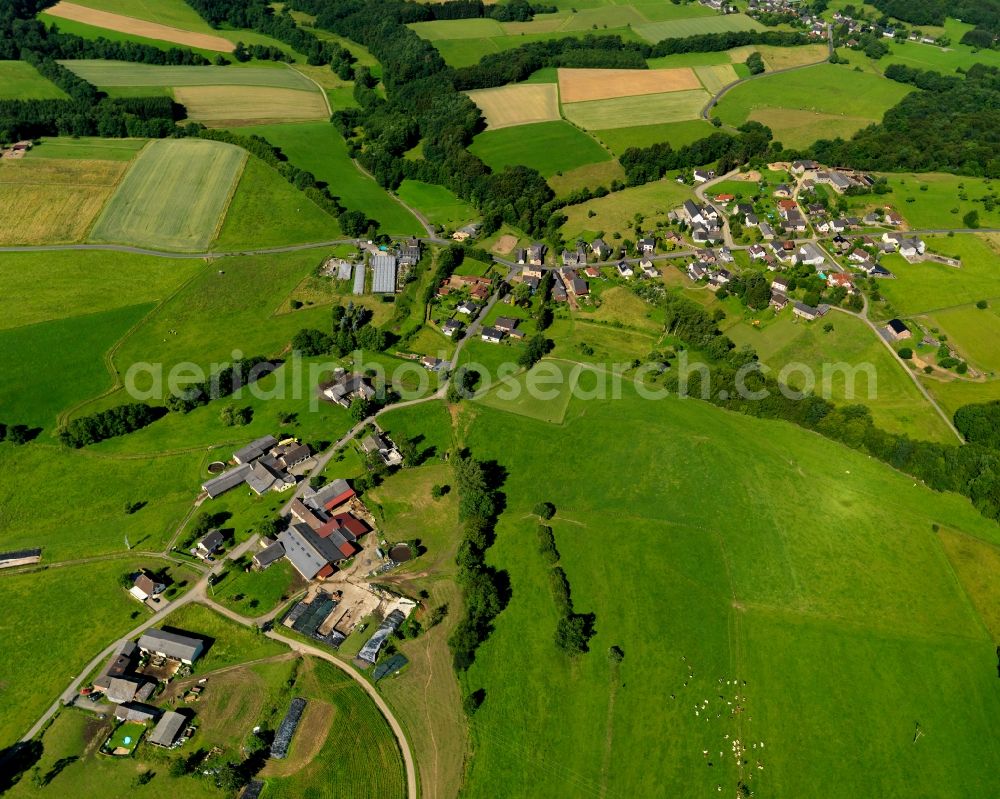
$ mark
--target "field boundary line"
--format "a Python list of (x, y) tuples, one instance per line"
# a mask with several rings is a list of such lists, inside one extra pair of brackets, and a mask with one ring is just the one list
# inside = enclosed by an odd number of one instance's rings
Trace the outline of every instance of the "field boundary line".
[(286, 63), (285, 66), (311, 82), (319, 91), (323, 99), (326, 106), (328, 119), (332, 115), (333, 111), (327, 94), (325, 90), (316, 80), (297, 69), (292, 65)]
[(236, 194), (243, 179), (249, 159), (250, 155), (249, 151), (243, 150), (243, 157), (238, 175), (231, 188), (224, 204), (217, 223), (208, 246), (210, 247), (217, 240), (228, 217), (231, 205)]

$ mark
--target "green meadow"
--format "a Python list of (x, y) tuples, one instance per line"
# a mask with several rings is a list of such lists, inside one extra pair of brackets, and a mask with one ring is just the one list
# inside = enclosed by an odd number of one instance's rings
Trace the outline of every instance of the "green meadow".
[[(0, 331), (0, 367), (6, 378), (0, 386), (0, 404), (4, 409), (4, 421), (42, 427), (51, 435), (54, 431), (57, 414), (109, 388), (113, 382), (103, 358), (109, 349), (153, 308), (153, 304), (142, 304), (44, 322)], [(46, 364), (44, 369), (38, 369), (40, 363)]]
[(708, 122), (702, 119), (597, 130), (592, 131), (593, 135), (606, 145), (616, 156), (620, 156), (625, 150), (631, 147), (641, 148), (668, 141), (673, 148), (677, 149), (711, 135), (716, 129)]
[[(800, 364), (812, 371), (815, 383), (814, 391), (838, 403), (855, 402), (868, 406), (877, 424), (888, 431), (908, 434), (919, 439), (954, 443), (954, 435), (922, 395), (899, 363), (889, 352), (871, 329), (860, 320), (845, 314), (831, 314), (822, 322), (804, 323), (786, 310), (772, 323), (756, 328), (742, 320), (724, 330), (739, 345), (748, 344), (754, 347), (763, 362), (777, 373), (793, 364)], [(792, 369), (786, 382), (799, 388), (809, 388), (801, 370)], [(833, 324), (833, 331), (823, 331), (825, 323)]]
[(48, 137), (40, 139), (27, 155), (27, 159), (42, 158), (96, 160), (131, 161), (148, 141), (144, 139), (107, 139), (96, 137)]
[(860, 211), (891, 205), (902, 215), (912, 229), (966, 229), (964, 215), (973, 210), (978, 213), (980, 226), (984, 228), (1000, 228), (1000, 207), (989, 210), (982, 200), (992, 194), (995, 198), (1000, 187), (988, 179), (953, 175), (941, 173), (903, 174), (888, 173), (880, 175), (886, 179), (891, 191), (887, 194), (846, 198), (849, 206)]
[(36, 69), (26, 62), (22, 61), (0, 61), (0, 100), (19, 99), (61, 99), (67, 97), (64, 92), (41, 75)]
[(699, 89), (692, 90), (571, 103), (563, 105), (563, 115), (570, 121), (589, 130), (601, 130), (619, 127), (627, 128), (663, 122), (677, 122), (697, 119), (702, 109), (709, 99), (708, 93)]
[(277, 171), (253, 156), (248, 159), (212, 249), (219, 252), (236, 251), (253, 247), (269, 247), (334, 240), (342, 235), (337, 219), (329, 215), (283, 178)]
[[(0, 260), (0, 280), (6, 290), (0, 294), (0, 331), (83, 314), (91, 314), (158, 301), (170, 295), (204, 268), (203, 262), (192, 259), (178, 259), (114, 252), (85, 251), (5, 253)], [(113, 282), (114, 290), (108, 288)]]
[(994, 376), (1000, 369), (1000, 317), (994, 304), (984, 310), (973, 306), (965, 306), (935, 312), (928, 318), (934, 328), (938, 328), (972, 365)]
[(805, 144), (820, 138), (832, 138), (837, 135), (848, 135), (861, 127), (880, 120), (886, 110), (894, 105), (912, 89), (876, 75), (851, 71), (848, 67), (829, 64), (822, 64), (790, 72), (764, 76), (737, 86), (723, 96), (714, 110), (723, 122), (736, 126), (750, 119), (759, 121), (772, 127), (776, 139), (793, 146)]
[(419, 222), (371, 178), (360, 171), (350, 158), (343, 137), (331, 124), (324, 122), (241, 127), (238, 131), (243, 135), (260, 135), (282, 150), (297, 167), (310, 171), (320, 180), (327, 182), (332, 193), (340, 198), (341, 203), (350, 210), (359, 210), (378, 221), (382, 231), (392, 234), (422, 234), (423, 230)]
[(884, 262), (897, 278), (879, 283), (881, 293), (889, 300), (896, 312), (908, 316), (918, 315), (956, 306), (972, 305), (982, 299), (1000, 298), (1000, 275), (995, 267), (1000, 247), (1000, 241), (995, 234), (976, 235), (957, 234), (953, 236), (923, 236), (929, 250), (948, 256), (961, 258), (962, 267), (958, 269), (933, 262), (910, 264), (897, 255), (888, 256)]
[(246, 67), (234, 69), (230, 66), (165, 66), (103, 60), (73, 60), (60, 62), (84, 80), (101, 87), (160, 87), (229, 85), (236, 86), (256, 86), (315, 91), (315, 84), (295, 69), (287, 68)]
[(421, 212), (433, 225), (446, 228), (460, 227), (478, 217), (477, 211), (472, 205), (458, 197), (446, 187), (410, 179), (405, 179), (397, 191), (398, 196), (409, 206)]
[[(819, 783), (830, 796), (902, 795), (916, 791), (945, 797), (989, 794), (1000, 746), (990, 731), (1000, 703), (993, 643), (930, 525), (996, 544), (1000, 533), (962, 497), (934, 493), (862, 455), (781, 422), (763, 422), (711, 409), (698, 401), (640, 401), (626, 385), (621, 401), (571, 400), (563, 425), (476, 405), (465, 411), (466, 444), (477, 458), (496, 459), (506, 472), (506, 504), (488, 560), (509, 575), (512, 598), (464, 679), (465, 690), (485, 689), (486, 701), (471, 721), (474, 752), (465, 790), (468, 797), (495, 796), (498, 783), (510, 795), (615, 795), (650, 796), (734, 793), (741, 778), (756, 795), (808, 796)], [(547, 566), (536, 551), (532, 505), (546, 499), (557, 506), (553, 527), (577, 612), (597, 615), (589, 653), (570, 659), (552, 644), (557, 615), (547, 584)], [(746, 745), (746, 768), (733, 761), (733, 738)], [(614, 665), (606, 655), (612, 644), (624, 649), (624, 661)], [(610, 518), (622, 523), (610, 544)], [(516, 659), (519, 679), (510, 680), (510, 663)], [(621, 446), (641, 434), (642, 446)], [(924, 735), (914, 746), (915, 721)], [(803, 741), (816, 741), (804, 758)]]
[(633, 26), (636, 32), (652, 44), (668, 38), (682, 38), (705, 34), (747, 30), (762, 30), (760, 23), (742, 14), (716, 15), (684, 19), (672, 19)]
[(579, 237), (592, 239), (597, 231), (611, 232), (618, 231), (624, 233), (631, 229), (635, 215), (641, 213), (648, 228), (659, 219), (665, 220), (668, 213), (693, 195), (690, 188), (670, 180), (661, 180), (637, 187), (629, 188), (579, 205), (569, 206), (562, 210), (568, 218), (562, 229), (564, 237), (570, 242)]
[(545, 177), (592, 163), (598, 163), (610, 160), (611, 155), (592, 138), (569, 123), (560, 120), (485, 131), (477, 136), (469, 149), (495, 170), (500, 170), (507, 166), (524, 165), (536, 169)]

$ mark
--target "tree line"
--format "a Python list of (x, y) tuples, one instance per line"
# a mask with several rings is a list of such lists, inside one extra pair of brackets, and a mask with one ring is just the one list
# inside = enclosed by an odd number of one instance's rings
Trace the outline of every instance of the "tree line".
[(335, 304), (332, 309), (332, 321), (330, 333), (315, 329), (302, 329), (292, 339), (292, 348), (307, 357), (331, 354), (342, 357), (357, 349), (374, 352), (383, 351), (387, 345), (387, 334), (371, 324), (372, 313), (363, 306), (355, 306), (352, 301), (346, 306)]
[(499, 493), (491, 483), (484, 464), (464, 452), (452, 456), (453, 473), (459, 500), (459, 520), (463, 529), (463, 536), (456, 558), (458, 569), (457, 581), (462, 591), (465, 613), (448, 639), (456, 671), (465, 671), (474, 663), (476, 649), (488, 636), (492, 629), (493, 620), (504, 607), (504, 577), (485, 562), (485, 554), (492, 542), (494, 534), (493, 530), (500, 503)]
[(57, 433), (58, 437), (63, 444), (74, 448), (80, 448), (110, 438), (125, 435), (147, 426), (166, 414), (166, 409), (142, 403), (131, 403), (117, 406), (113, 408), (83, 417), (72, 419), (59, 429)]
[(243, 387), (249, 385), (274, 370), (276, 364), (262, 356), (253, 356), (224, 367), (203, 381), (193, 383), (181, 392), (169, 395), (166, 405), (170, 410), (185, 413), (219, 398), (229, 396)]
[[(559, 649), (571, 655), (581, 654), (588, 651), (588, 643), (594, 632), (595, 615), (575, 613), (569, 581), (564, 569), (559, 565), (560, 554), (556, 545), (552, 528), (548, 525), (540, 523), (537, 528), (538, 552), (550, 567), (549, 576), (550, 588), (559, 617), (554, 635), (554, 642)], [(541, 507), (546, 508), (551, 507), (550, 503), (542, 503)]]
[(227, 25), (235, 28), (253, 30), (278, 40), (306, 56), (308, 63), (313, 66), (327, 66), (343, 80), (350, 80), (353, 76), (354, 57), (348, 50), (333, 42), (322, 41), (312, 33), (298, 26), (286, 6), (277, 11), (265, 0), (186, 0), (213, 28)]

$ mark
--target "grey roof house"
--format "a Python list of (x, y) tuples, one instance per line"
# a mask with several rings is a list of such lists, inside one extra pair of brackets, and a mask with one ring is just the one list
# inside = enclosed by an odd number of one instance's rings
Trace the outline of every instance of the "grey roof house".
[(199, 639), (177, 633), (155, 629), (149, 631), (141, 636), (138, 641), (140, 651), (189, 664), (193, 663), (201, 654), (204, 648), (204, 642)]

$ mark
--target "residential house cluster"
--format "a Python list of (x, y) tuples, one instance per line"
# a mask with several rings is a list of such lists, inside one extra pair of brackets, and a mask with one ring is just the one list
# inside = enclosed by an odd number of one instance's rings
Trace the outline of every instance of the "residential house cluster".
[(719, 213), (712, 205), (701, 206), (690, 200), (686, 200), (679, 210), (674, 212), (672, 217), (689, 224), (693, 241), (697, 243), (717, 243), (724, 240)]
[(203, 483), (202, 490), (212, 499), (244, 483), (259, 495), (272, 491), (283, 491), (295, 485), (296, 481), (293, 471), (302, 467), (312, 456), (308, 445), (300, 443), (294, 439), (279, 440), (269, 434), (252, 442), (232, 454), (236, 466)]
[(926, 244), (922, 239), (897, 232), (884, 232), (882, 237), (883, 250), (887, 252), (897, 252), (908, 261), (915, 261), (926, 252)]

